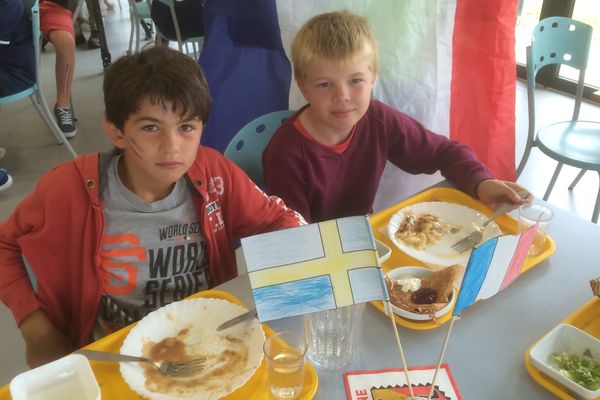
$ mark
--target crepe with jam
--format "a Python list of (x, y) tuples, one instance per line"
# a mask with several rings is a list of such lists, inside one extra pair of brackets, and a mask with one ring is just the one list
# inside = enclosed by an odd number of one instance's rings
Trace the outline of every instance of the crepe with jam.
[(449, 302), (454, 289), (454, 283), (459, 275), (461, 267), (458, 265), (455, 265), (433, 272), (429, 275), (421, 279), (421, 287), (415, 291), (404, 291), (397, 281), (387, 277), (386, 282), (391, 302), (396, 306), (410, 312), (421, 314), (428, 314), (435, 320), (435, 313), (445, 307)]

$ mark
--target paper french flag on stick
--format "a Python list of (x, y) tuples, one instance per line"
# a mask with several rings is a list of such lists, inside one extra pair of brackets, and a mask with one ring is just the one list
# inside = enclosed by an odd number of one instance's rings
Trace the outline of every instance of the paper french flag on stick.
[(379, 264), (375, 243), (367, 216), (360, 216), (337, 219), (248, 237), (241, 240), (245, 260), (259, 321), (263, 322), (293, 316), (332, 309), (375, 300), (388, 300), (387, 291)]
[(508, 286), (520, 275), (522, 266), (537, 231), (538, 223), (518, 235), (507, 235), (490, 239), (472, 250), (454, 309), (453, 316), (457, 316), (465, 309), (474, 303), (491, 297)]

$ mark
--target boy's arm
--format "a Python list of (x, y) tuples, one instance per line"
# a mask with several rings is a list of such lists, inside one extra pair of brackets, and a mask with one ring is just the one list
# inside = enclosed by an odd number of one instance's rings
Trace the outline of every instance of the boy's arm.
[(289, 208), (279, 197), (269, 196), (265, 193), (238, 167), (234, 163), (230, 162), (231, 167), (228, 206), (226, 219), (232, 223), (234, 235), (239, 238), (247, 236), (301, 225), (306, 223), (302, 216), (294, 210)]
[(0, 224), (0, 299), (11, 311), (18, 326), (24, 319), (42, 306), (35, 293), (25, 267), (19, 242), (20, 238), (26, 234), (35, 230), (37, 225), (43, 221), (42, 208), (36, 200), (35, 192), (25, 197), (6, 221)]
[(476, 197), (476, 188), (479, 183), (485, 180), (495, 178), (490, 170), (477, 159), (471, 148), (456, 141), (430, 131), (409, 116), (399, 113), (389, 120), (387, 130), (390, 143), (388, 159), (398, 167), (412, 174), (432, 174), (438, 171), (447, 179), (456, 184), (458, 188), (472, 196)]
[(26, 346), (26, 360), (29, 367), (34, 368), (52, 361), (64, 356), (75, 350), (69, 339), (54, 326), (45, 312), (40, 307), (23, 319), (19, 327)]

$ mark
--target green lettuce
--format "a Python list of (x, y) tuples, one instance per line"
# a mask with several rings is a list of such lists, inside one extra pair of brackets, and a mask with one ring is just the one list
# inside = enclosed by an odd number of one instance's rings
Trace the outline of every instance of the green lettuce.
[(559, 370), (563, 375), (585, 388), (592, 391), (600, 389), (600, 364), (593, 359), (591, 352), (588, 348), (581, 356), (579, 355), (567, 352), (557, 353), (550, 354), (550, 360), (556, 364)]

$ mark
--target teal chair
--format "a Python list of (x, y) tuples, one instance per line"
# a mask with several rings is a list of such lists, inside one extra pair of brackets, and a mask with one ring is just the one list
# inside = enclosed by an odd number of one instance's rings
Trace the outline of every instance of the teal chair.
[[(572, 190), (587, 170), (597, 171), (600, 179), (600, 122), (579, 120), (579, 114), (583, 93), (585, 72), (587, 65), (593, 27), (579, 21), (563, 17), (550, 17), (539, 22), (534, 29), (531, 45), (527, 47), (527, 83), (529, 126), (526, 149), (517, 169), (517, 177), (521, 174), (527, 162), (532, 148), (536, 147), (546, 155), (556, 160), (558, 163), (543, 198), (547, 201), (564, 163), (582, 170), (568, 188)], [(544, 127), (535, 132), (535, 77), (542, 67), (552, 64), (567, 65), (579, 71), (573, 114), (571, 120), (558, 122)], [(592, 216), (592, 222), (597, 223), (600, 208), (600, 186)]]
[(141, 34), (140, 32), (141, 20), (150, 20), (151, 18), (150, 12), (151, 0), (144, 0), (137, 2), (134, 0), (129, 0), (130, 24), (131, 22), (129, 44), (127, 54), (132, 54), (134, 51), (134, 44), (135, 46), (135, 54), (140, 51)]
[(0, 105), (10, 103), (29, 97), (37, 111), (44, 121), (59, 144), (64, 144), (67, 150), (73, 158), (77, 157), (77, 154), (72, 147), (58, 126), (48, 106), (42, 89), (40, 76), (41, 62), (41, 45), (42, 35), (40, 29), (39, 9), (38, 0), (24, 0), (24, 4), (25, 8), (30, 10), (31, 14), (32, 28), (32, 37), (34, 46), (35, 60), (36, 81), (34, 85), (18, 93), (3, 97), (0, 97)]
[[(168, 37), (162, 32), (159, 33), (164, 37), (169, 40), (173, 40), (177, 42), (179, 51), (192, 56), (196, 59), (198, 58), (203, 45), (204, 40), (204, 36), (196, 36), (185, 39), (183, 39), (181, 33), (177, 16), (175, 8), (175, 1), (179, 0), (155, 0), (169, 7), (170, 14), (175, 32), (175, 37)], [(188, 46), (190, 43), (192, 47), (192, 54), (190, 54)]]
[(250, 122), (240, 129), (230, 142), (224, 152), (225, 156), (234, 162), (261, 188), (263, 184), (262, 155), (264, 149), (279, 126), (291, 115), (296, 111), (284, 110), (269, 113), (259, 117)]

